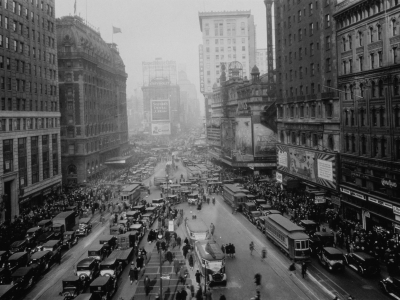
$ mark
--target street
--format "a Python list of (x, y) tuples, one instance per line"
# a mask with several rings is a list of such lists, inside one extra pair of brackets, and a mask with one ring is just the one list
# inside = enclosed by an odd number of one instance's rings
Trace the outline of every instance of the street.
[[(374, 299), (385, 298), (384, 294), (378, 289), (378, 278), (363, 278), (348, 268), (342, 273), (329, 273), (326, 269), (325, 271), (315, 258), (309, 268), (309, 274), (305, 279), (301, 278), (300, 266), (298, 266), (295, 275), (291, 276), (288, 270), (290, 262), (288, 258), (266, 239), (264, 235), (240, 213), (232, 214), (231, 209), (223, 200), (222, 196), (213, 194), (216, 199), (216, 204), (203, 204), (201, 212), (197, 210), (195, 206), (190, 206), (186, 203), (177, 205), (177, 209), (183, 209), (185, 217), (190, 218), (194, 214), (208, 225), (213, 223), (216, 228), (213, 238), (221, 245), (227, 243), (233, 243), (236, 248), (236, 258), (226, 258), (226, 269), (228, 282), (226, 287), (216, 287), (212, 289), (214, 299), (218, 299), (222, 293), (228, 300), (241, 299), (249, 299), (255, 295), (254, 275), (259, 272), (262, 276), (261, 298), (265, 299), (269, 298), (278, 299), (332, 299), (337, 294), (342, 300), (350, 294), (359, 299)], [(99, 215), (95, 215), (93, 221), (93, 230), (88, 237), (81, 238), (78, 244), (63, 254), (62, 265), (53, 267), (30, 291), (25, 298), (30, 300), (43, 299), (62, 299), (59, 293), (62, 289), (61, 283), (62, 278), (72, 275), (77, 262), (86, 257), (89, 245), (97, 244), (100, 236), (108, 233), (109, 227), (108, 221), (103, 227), (99, 222)], [(140, 283), (131, 285), (128, 278), (129, 267), (126, 267), (118, 283), (118, 290), (112, 299), (131, 299)], [(150, 203), (152, 199), (159, 198), (160, 191), (152, 185), (150, 195), (144, 198)], [(159, 163), (156, 167), (154, 176), (165, 176), (165, 163)], [(155, 245), (147, 243), (146, 235), (140, 244), (150, 255)], [(172, 178), (179, 178), (182, 173), (186, 179), (186, 169), (179, 163), (179, 167)], [(268, 253), (266, 261), (262, 262), (260, 254), (262, 247), (267, 247)], [(151, 275), (157, 280), (158, 266), (153, 266), (152, 271), (144, 272)], [(148, 299), (153, 299), (159, 290), (157, 281), (153, 290)], [(255, 244), (255, 250), (251, 256), (249, 249), (249, 245), (252, 240)], [(182, 225), (176, 230), (180, 236), (184, 236), (184, 226)], [(144, 299), (144, 294), (138, 290), (138, 294), (134, 299)], [(169, 286), (171, 282), (165, 282), (164, 287)], [(171, 281), (175, 282), (177, 278), (171, 277)], [(148, 185), (149, 178), (143, 182)], [(193, 272), (191, 272), (191, 279), (193, 282)], [(156, 221), (153, 227), (158, 226)]]

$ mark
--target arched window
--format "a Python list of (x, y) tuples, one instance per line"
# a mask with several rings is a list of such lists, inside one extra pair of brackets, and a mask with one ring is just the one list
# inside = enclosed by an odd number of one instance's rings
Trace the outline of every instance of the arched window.
[(367, 151), (367, 146), (366, 137), (364, 136), (362, 136), (360, 142), (360, 151), (362, 155), (365, 155)]
[(378, 112), (376, 108), (372, 108), (371, 112), (372, 120), (372, 126), (377, 126), (378, 124), (377, 125), (378, 120), (377, 113)]
[(353, 100), (354, 98), (354, 86), (352, 85), (350, 85), (350, 99)]
[(382, 127), (386, 126), (386, 111), (384, 107), (381, 107), (379, 110), (379, 119), (380, 127)]
[(394, 19), (393, 18), (391, 22), (392, 24), (392, 36), (396, 36), (397, 35), (397, 31), (396, 20)]
[(376, 85), (374, 81), (372, 81), (371, 84), (371, 95), (372, 97), (376, 97)]
[(370, 41), (371, 43), (374, 42), (373, 29), (373, 27), (370, 27), (369, 29), (370, 37)]
[(333, 135), (329, 135), (328, 138), (328, 147), (330, 150), (334, 150), (334, 140)]
[(345, 125), (349, 125), (348, 111), (346, 110), (345, 109), (344, 114)]
[(377, 25), (378, 39), (379, 40), (383, 39), (382, 38), (382, 26), (381, 25)]
[(350, 35), (348, 35), (349, 46), (349, 50), (353, 49), (352, 48), (352, 36)]
[(68, 174), (71, 175), (76, 175), (77, 173), (77, 167), (74, 165), (69, 165), (68, 168)]
[(358, 31), (359, 45), (359, 46), (363, 46), (363, 33), (360, 31)]
[(344, 36), (342, 39), (343, 51), (346, 51), (346, 40)]

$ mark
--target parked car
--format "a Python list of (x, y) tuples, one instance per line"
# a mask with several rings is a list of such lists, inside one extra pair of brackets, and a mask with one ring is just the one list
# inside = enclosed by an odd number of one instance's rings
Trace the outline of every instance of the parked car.
[(310, 246), (311, 254), (317, 255), (323, 247), (333, 247), (334, 245), (334, 237), (333, 233), (325, 232), (316, 232), (312, 235), (310, 235)]
[(44, 244), (50, 240), (52, 240), (54, 237), (54, 232), (50, 231), (47, 231), (38, 237), (37, 241), (37, 245), (32, 251), (32, 252), (43, 251), (43, 244)]
[(80, 279), (83, 283), (84, 286), (86, 286), (95, 278), (99, 275), (100, 271), (99, 265), (99, 261), (94, 258), (90, 257), (82, 260), (77, 264), (76, 273), (76, 274)]
[(118, 259), (115, 258), (107, 258), (102, 262), (100, 264), (100, 275), (103, 276), (110, 276), (119, 278), (123, 270), (122, 265), (122, 263), (116, 260)]
[(42, 228), (38, 226), (36, 227), (35, 227), (28, 229), (25, 237), (28, 243), (31, 244), (35, 243), (37, 238), (43, 233)]
[(109, 235), (105, 235), (100, 237), (99, 244), (104, 245), (108, 253), (108, 254), (112, 252), (116, 247), (117, 238), (115, 236)]
[(324, 266), (330, 271), (337, 270), (344, 270), (345, 268), (344, 261), (344, 257), (343, 253), (339, 250), (335, 248), (331, 247), (323, 247), (318, 254), (318, 258), (320, 263)]
[(108, 300), (110, 300), (117, 289), (117, 280), (112, 277), (108, 276), (101, 276), (97, 278), (90, 284), (90, 292), (94, 294), (97, 294), (99, 299)]
[(79, 238), (77, 236), (75, 231), (66, 231), (65, 233), (64, 231), (63, 242), (63, 247), (67, 247), (69, 249), (74, 245), (78, 243)]
[(53, 263), (56, 258), (58, 254), (59, 255), (61, 251), (62, 243), (60, 240), (49, 240), (47, 243), (43, 244), (43, 251), (50, 251), (51, 253), (51, 260)]
[(15, 253), (9, 257), (7, 263), (7, 267), (11, 272), (11, 273), (15, 271), (17, 269), (21, 267), (25, 267), (27, 265), (28, 261), (28, 253), (26, 252), (18, 252), (16, 253)]
[(389, 277), (382, 279), (379, 283), (379, 285), (383, 292), (395, 299), (400, 299), (400, 282), (399, 278), (393, 277), (394, 276), (389, 276)]
[(252, 224), (256, 225), (257, 220), (262, 216), (260, 211), (256, 210), (257, 211), (253, 211), (249, 212), (248, 216), (249, 220)]
[(40, 273), (43, 273), (47, 271), (52, 263), (52, 255), (51, 251), (38, 251), (32, 255), (28, 263), (28, 266), (33, 264), (37, 265), (39, 274)]
[(12, 283), (15, 287), (16, 291), (20, 291), (25, 290), (29, 288), (39, 279), (39, 275), (37, 266), (36, 265), (32, 265), (28, 267), (21, 267), (19, 268), (11, 275), (12, 279)]
[(76, 235), (79, 236), (86, 236), (90, 233), (92, 229), (92, 225), (90, 222), (91, 219), (89, 218), (81, 218), (79, 221), (79, 226), (77, 230), (76, 231)]
[(91, 246), (90, 247), (88, 250), (88, 257), (97, 259), (99, 262), (106, 258), (110, 252), (108, 252), (106, 246), (103, 244), (95, 244)]
[(24, 252), (28, 250), (28, 244), (27, 240), (20, 240), (13, 242), (10, 247), (10, 253), (13, 254), (19, 252)]
[(51, 231), (51, 230), (53, 223), (51, 219), (44, 219), (46, 220), (42, 220), (38, 222), (38, 226), (41, 227), (43, 232)]
[(65, 228), (64, 224), (56, 223), (52, 225), (52, 231), (54, 232), (54, 236), (53, 239), (60, 239), (60, 241), (63, 237), (63, 233), (65, 232)]
[(70, 300), (75, 298), (84, 291), (84, 287), (83, 282), (78, 276), (70, 276), (62, 280), (62, 292), (59, 293), (60, 296), (64, 296), (64, 300)]
[(362, 275), (376, 275), (380, 273), (380, 268), (378, 260), (372, 256), (363, 252), (352, 252), (354, 253), (349, 253), (344, 255), (346, 265), (358, 272)]

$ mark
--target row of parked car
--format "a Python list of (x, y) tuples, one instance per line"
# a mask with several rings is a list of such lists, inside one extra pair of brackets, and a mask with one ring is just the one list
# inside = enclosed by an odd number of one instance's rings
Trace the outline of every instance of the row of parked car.
[(51, 220), (43, 220), (39, 222), (37, 226), (28, 230), (24, 240), (17, 241), (10, 245), (10, 249), (5, 251), (0, 251), (0, 300), (8, 300), (28, 289), (42, 277), (51, 267), (55, 263), (61, 260), (61, 256), (63, 248), (69, 249), (74, 245), (78, 243), (79, 236), (90, 234), (92, 226), (90, 222), (90, 218), (81, 218), (76, 226), (76, 211), (70, 210), (59, 214)]
[[(89, 247), (88, 252), (88, 257), (78, 262), (74, 275), (66, 278), (62, 280), (63, 289), (60, 295), (64, 296), (65, 300), (77, 299), (84, 300), (101, 299), (110, 300), (117, 289), (119, 279), (124, 269), (129, 263), (133, 255), (138, 249), (139, 243), (144, 236), (146, 231), (146, 225), (151, 226), (158, 217), (161, 211), (159, 206), (146, 207), (145, 205), (133, 206), (129, 212), (123, 212), (117, 216), (117, 220), (116, 225), (110, 228), (110, 235), (104, 235), (99, 239), (99, 243)], [(88, 288), (90, 293), (85, 293)]]
[[(356, 252), (343, 254), (343, 252), (335, 247), (334, 234), (330, 232), (321, 232), (317, 223), (311, 220), (301, 220), (298, 225), (304, 228), (306, 232), (310, 237), (309, 244), (312, 255), (316, 256), (320, 264), (330, 271), (344, 271), (346, 265), (363, 276), (372, 276), (380, 274), (380, 266), (379, 262), (375, 257), (363, 252)], [(264, 221), (266, 217), (271, 214), (282, 214), (278, 211), (273, 209), (262, 199), (258, 199), (242, 204), (242, 214), (261, 231), (265, 234), (265, 225)], [(382, 290), (394, 299), (400, 299), (400, 278), (390, 276), (381, 280), (379, 284)]]

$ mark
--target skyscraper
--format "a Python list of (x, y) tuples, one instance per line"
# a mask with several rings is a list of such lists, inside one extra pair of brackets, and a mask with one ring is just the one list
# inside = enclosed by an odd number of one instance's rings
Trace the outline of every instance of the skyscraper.
[(25, 208), (35, 204), (41, 204), (45, 196), (61, 186), (61, 164), (59, 152), (60, 146), (60, 117), (57, 81), (58, 77), (55, 26), (55, 5), (53, 0), (41, 1), (1, 1), (0, 44), (0, 177), (0, 222), (8, 220), (17, 215)]

